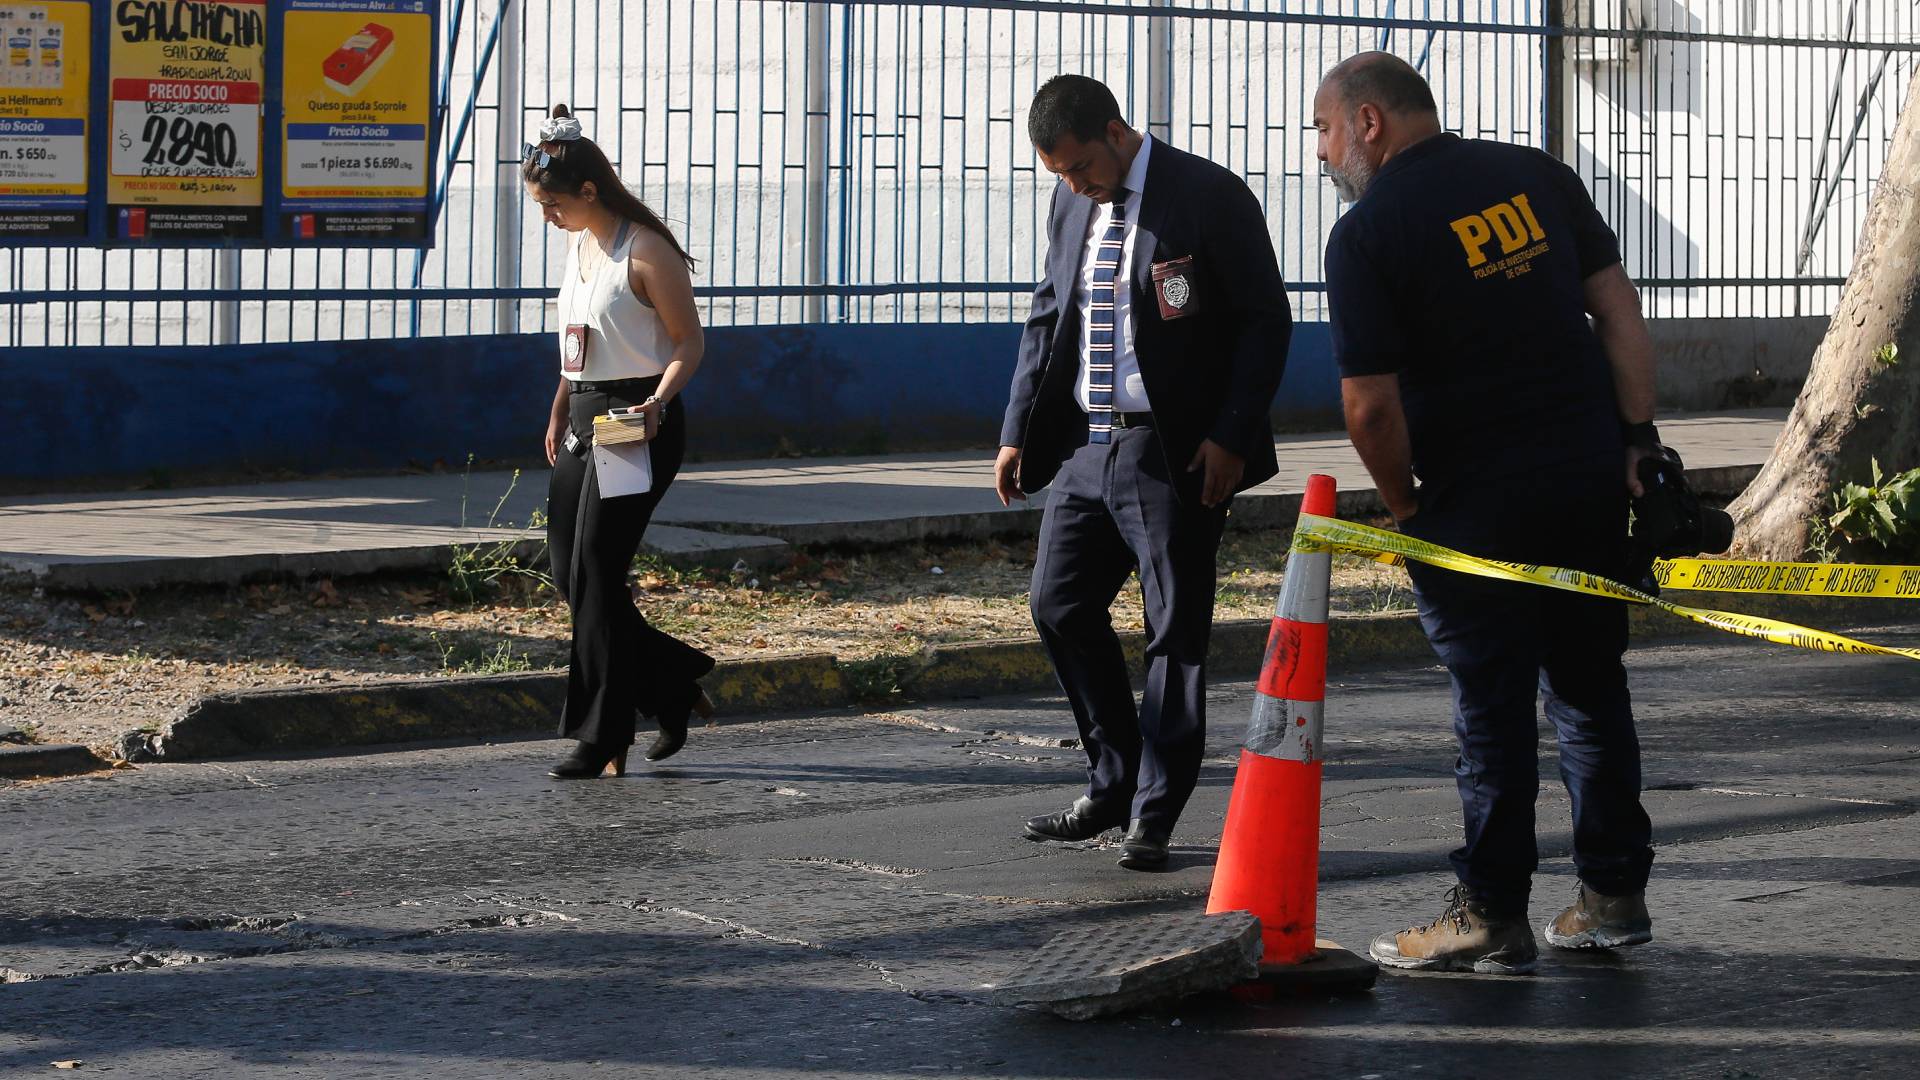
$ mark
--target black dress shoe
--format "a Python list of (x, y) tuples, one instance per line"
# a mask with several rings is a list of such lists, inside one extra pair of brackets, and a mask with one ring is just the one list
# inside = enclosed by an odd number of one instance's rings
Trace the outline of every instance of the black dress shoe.
[(1118, 827), (1125, 821), (1124, 811), (1118, 813), (1103, 808), (1088, 797), (1082, 796), (1067, 809), (1057, 813), (1031, 818), (1025, 824), (1025, 834), (1028, 839), (1039, 841), (1059, 841), (1068, 842), (1089, 840), (1110, 829)]
[(1165, 869), (1169, 857), (1170, 829), (1148, 824), (1139, 819), (1134, 819), (1130, 825), (1122, 844), (1122, 855), (1118, 862), (1121, 867), (1132, 870), (1155, 871)]

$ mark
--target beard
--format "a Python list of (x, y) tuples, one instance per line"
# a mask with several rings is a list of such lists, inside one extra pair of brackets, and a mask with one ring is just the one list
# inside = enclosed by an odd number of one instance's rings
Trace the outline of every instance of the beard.
[(1336, 164), (1330, 162), (1327, 167), (1329, 178), (1339, 197), (1346, 202), (1356, 202), (1364, 195), (1374, 178), (1376, 169), (1361, 152), (1358, 144), (1350, 144), (1340, 162)]

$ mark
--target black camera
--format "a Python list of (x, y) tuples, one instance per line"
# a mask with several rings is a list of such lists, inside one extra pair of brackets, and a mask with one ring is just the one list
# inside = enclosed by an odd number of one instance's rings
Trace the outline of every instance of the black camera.
[(1673, 449), (1660, 445), (1655, 453), (1639, 460), (1637, 472), (1645, 494), (1632, 498), (1632, 512), (1630, 580), (1641, 580), (1643, 588), (1657, 592), (1650, 574), (1655, 559), (1724, 552), (1733, 544), (1734, 520), (1726, 512), (1704, 507), (1686, 483), (1682, 459)]

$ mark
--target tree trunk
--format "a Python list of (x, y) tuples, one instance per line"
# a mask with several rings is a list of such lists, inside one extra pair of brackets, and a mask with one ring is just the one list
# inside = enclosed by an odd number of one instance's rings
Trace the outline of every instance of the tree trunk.
[[(1888, 473), (1920, 466), (1920, 298), (1920, 70), (1916, 70), (1863, 226), (1856, 256), (1838, 307), (1814, 357), (1808, 377), (1766, 466), (1730, 508), (1737, 522), (1735, 552), (1746, 558), (1793, 561), (1805, 556), (1809, 524), (1817, 515), (1832, 513), (1827, 495), (1844, 482), (1870, 483), (1870, 461), (1876, 457)], [(1889, 365), (1887, 345), (1898, 349)]]

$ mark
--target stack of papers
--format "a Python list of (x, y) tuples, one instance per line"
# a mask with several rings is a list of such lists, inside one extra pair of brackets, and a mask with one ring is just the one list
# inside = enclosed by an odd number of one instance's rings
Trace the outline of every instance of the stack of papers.
[(594, 422), (594, 444), (607, 446), (643, 442), (646, 437), (645, 413), (634, 412), (595, 416)]
[(611, 498), (648, 492), (652, 485), (650, 444), (645, 441), (646, 431), (642, 412), (595, 416), (593, 457), (596, 482), (600, 497)]

